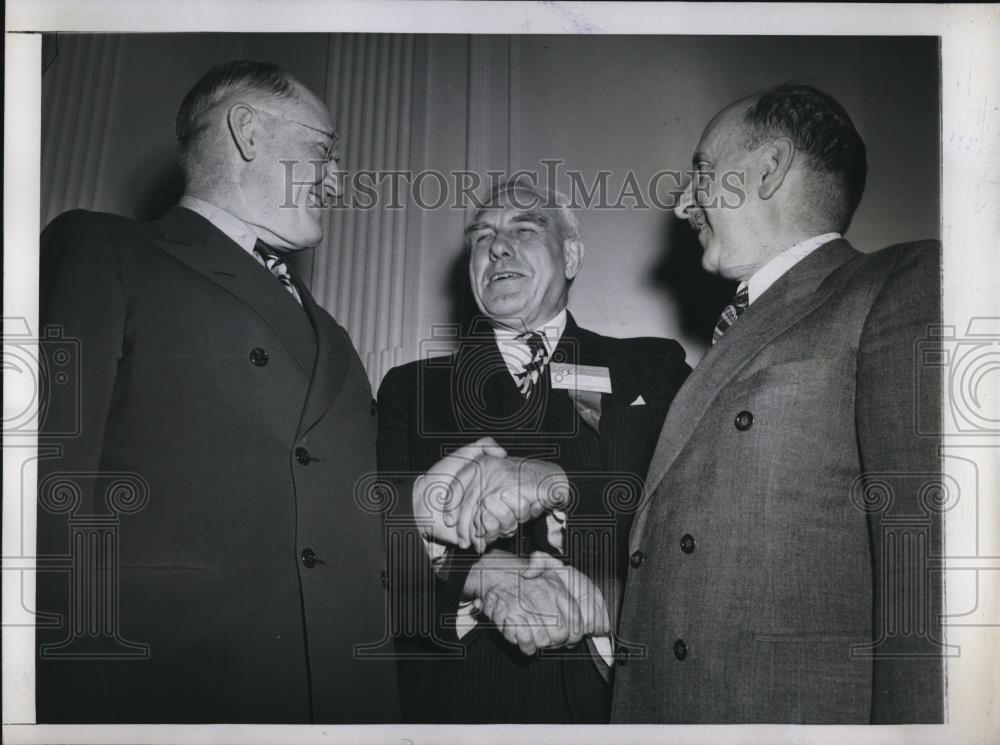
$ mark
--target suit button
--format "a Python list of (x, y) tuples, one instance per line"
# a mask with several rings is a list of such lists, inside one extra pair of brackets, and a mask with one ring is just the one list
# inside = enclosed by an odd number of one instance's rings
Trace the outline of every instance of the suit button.
[(317, 558), (315, 552), (310, 548), (306, 548), (302, 550), (301, 559), (306, 568), (313, 568), (317, 562)]
[(298, 463), (302, 465), (307, 465), (311, 462), (311, 457), (307, 449), (303, 447), (297, 447), (295, 451), (295, 457)]
[(738, 413), (735, 419), (735, 426), (740, 431), (745, 431), (751, 428), (754, 418), (752, 413), (744, 410)]
[(675, 656), (678, 660), (684, 660), (688, 654), (688, 648), (686, 644), (683, 640), (678, 639), (674, 642), (673, 649)]
[(374, 417), (377, 413), (377, 401), (373, 398), (370, 403), (370, 414)]
[(250, 360), (253, 365), (261, 367), (267, 365), (269, 360), (269, 354), (265, 349), (257, 347), (251, 350), (250, 355)]
[(380, 579), (383, 587), (384, 588), (388, 589), (390, 581), (389, 574), (386, 570), (382, 570)]
[(641, 551), (637, 550), (631, 554), (629, 561), (632, 568), (639, 568), (645, 559), (645, 554)]
[(621, 647), (617, 652), (615, 656), (615, 661), (618, 666), (622, 667), (627, 666), (630, 656), (630, 652), (629, 648), (625, 647)]
[(695, 549), (695, 540), (689, 533), (682, 536), (680, 542), (680, 546), (682, 551), (687, 554), (691, 554)]

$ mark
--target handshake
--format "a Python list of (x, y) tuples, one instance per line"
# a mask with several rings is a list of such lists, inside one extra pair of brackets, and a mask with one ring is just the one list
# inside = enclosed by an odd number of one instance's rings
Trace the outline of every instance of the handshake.
[(482, 556), (469, 574), (463, 592), (506, 639), (527, 655), (533, 655), (537, 649), (576, 645), (585, 635), (600, 636), (610, 633), (610, 623), (603, 596), (588, 576), (544, 552), (536, 551), (527, 559), (489, 547), (498, 538), (512, 535), (520, 524), (552, 511), (570, 506), (571, 487), (563, 468), (545, 461), (510, 457), (490, 436), (452, 452), (415, 480), (413, 491), (413, 511), (422, 535), (428, 542), (473, 549)]
[(565, 473), (558, 465), (544, 461), (510, 457), (491, 437), (485, 437), (459, 449), (435, 463), (430, 470), (417, 478), (413, 488), (413, 512), (424, 538), (436, 543), (474, 549), (481, 554), (498, 538), (513, 535), (519, 524), (536, 518), (546, 512), (567, 507), (570, 500), (571, 488)]

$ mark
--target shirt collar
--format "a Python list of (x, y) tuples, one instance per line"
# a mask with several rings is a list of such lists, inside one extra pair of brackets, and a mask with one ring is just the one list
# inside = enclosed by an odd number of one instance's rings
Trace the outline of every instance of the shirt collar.
[(748, 301), (751, 305), (771, 286), (794, 266), (803, 259), (824, 244), (841, 237), (841, 233), (831, 232), (810, 238), (794, 245), (773, 258), (748, 279)]
[[(531, 355), (526, 340), (520, 337), (525, 333), (502, 327), (494, 327), (494, 334), (496, 343), (509, 371), (513, 375), (522, 373), (526, 364), (530, 361)], [(532, 330), (542, 333), (545, 342), (547, 358), (551, 356), (559, 342), (567, 324), (567, 312), (564, 308), (554, 318)]]
[(214, 226), (239, 245), (243, 250), (252, 255), (258, 236), (252, 228), (240, 219), (225, 211), (203, 200), (185, 194), (179, 201), (179, 205), (200, 215), (206, 219)]

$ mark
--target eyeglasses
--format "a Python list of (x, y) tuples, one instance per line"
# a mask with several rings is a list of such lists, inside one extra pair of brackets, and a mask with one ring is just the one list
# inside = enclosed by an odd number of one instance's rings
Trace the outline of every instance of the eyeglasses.
[(326, 162), (335, 162), (340, 160), (343, 155), (343, 150), (342, 143), (336, 132), (329, 132), (267, 110), (245, 104), (255, 111), (267, 114), (273, 117), (296, 125), (307, 129), (313, 132), (320, 134), (329, 139), (329, 142), (326, 148), (324, 157)]

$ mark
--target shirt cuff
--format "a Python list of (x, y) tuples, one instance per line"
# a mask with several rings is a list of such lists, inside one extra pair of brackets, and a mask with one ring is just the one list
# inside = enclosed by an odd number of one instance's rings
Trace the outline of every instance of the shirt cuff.
[(563, 537), (567, 516), (565, 512), (560, 510), (553, 510), (546, 515), (547, 536), (546, 537), (550, 545), (556, 551), (561, 553), (563, 549), (563, 545), (564, 541)]
[(613, 644), (610, 636), (605, 635), (598, 637), (592, 637), (594, 647), (603, 660), (609, 667), (613, 666), (614, 662)]
[(435, 571), (439, 571), (445, 560), (445, 555), (447, 551), (447, 547), (427, 539), (421, 535), (422, 542), (430, 560), (432, 566)]
[(459, 603), (455, 620), (455, 630), (458, 639), (461, 639), (474, 629), (478, 622), (476, 618), (477, 611), (474, 605), (473, 601), (463, 601)]

